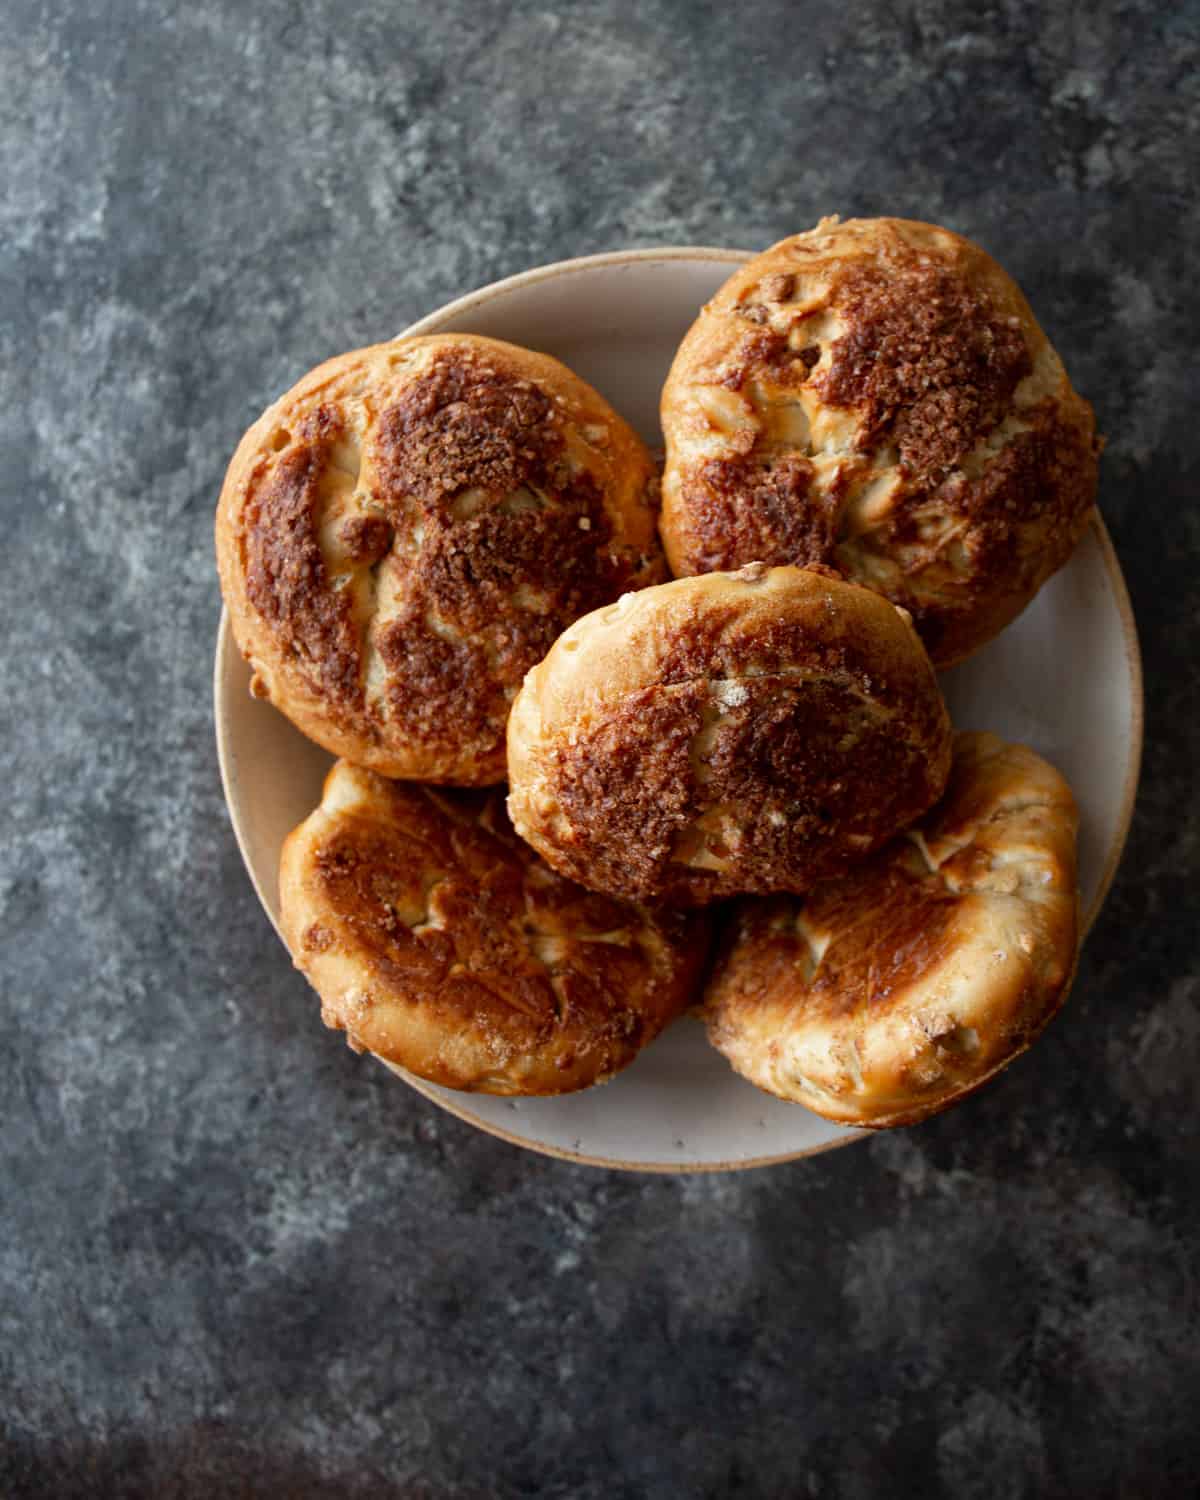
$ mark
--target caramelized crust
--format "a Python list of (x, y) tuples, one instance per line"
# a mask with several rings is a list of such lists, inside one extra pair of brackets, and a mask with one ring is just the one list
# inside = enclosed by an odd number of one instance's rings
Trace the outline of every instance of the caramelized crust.
[(238, 644), (255, 671), (256, 692), (270, 699), (317, 743), (389, 775), (470, 785), (503, 780), (505, 719), (523, 675), (577, 616), (666, 574), (656, 536), (657, 481), (647, 449), (596, 392), (553, 359), (489, 339), (444, 334), (355, 351), (316, 369), (275, 404), (247, 433), (231, 465), (218, 507), (217, 548), (223, 590)]
[(1062, 366), (1013, 281), (978, 247), (945, 230), (909, 221), (824, 219), (815, 230), (781, 242), (733, 274), (685, 337), (663, 390), (662, 415), (667, 450), (661, 530), (673, 572), (690, 575), (749, 563), (825, 563), (908, 609), (937, 666), (963, 659), (1011, 621), (1070, 555), (1093, 512), (1099, 448), (1091, 408), (1074, 393)]
[(753, 566), (734, 574), (709, 574), (648, 589), (577, 621), (525, 680), (509, 725), (510, 810), (516, 828), (556, 869), (591, 888), (636, 899), (695, 905), (742, 892), (800, 891), (861, 858), (926, 809), (940, 793), (949, 767), (950, 725), (929, 661), (909, 623), (881, 597), (823, 572)]
[(783, 897), (737, 903), (703, 1003), (710, 1039), (738, 1071), (759, 1087), (840, 1122), (872, 1127), (911, 1124), (946, 1107), (990, 1078), (1034, 1041), (1066, 997), (1077, 948), (1076, 809), (1064, 778), (1031, 751), (985, 733), (955, 735), (954, 765), (942, 803), (868, 862), (798, 899)]
[(511, 830), (499, 792), (452, 792), (396, 783), (342, 761), (329, 773), (320, 807), (287, 838), (281, 858), (281, 922), (293, 959), (320, 994), (325, 1024), (346, 1031), (348, 1042), (446, 1087), (498, 1094), (546, 1095), (574, 1091), (605, 1080), (624, 1067), (692, 1000), (707, 942), (701, 925), (677, 912), (654, 912), (583, 890), (550, 870)]

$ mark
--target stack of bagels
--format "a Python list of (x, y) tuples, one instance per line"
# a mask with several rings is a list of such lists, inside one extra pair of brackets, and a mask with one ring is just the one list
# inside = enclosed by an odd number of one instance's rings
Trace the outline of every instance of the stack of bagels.
[(1064, 778), (1029, 748), (952, 728), (935, 674), (992, 640), (1069, 558), (1093, 514), (1099, 449), (1093, 418), (1015, 284), (980, 248), (944, 229), (907, 220), (826, 220), (739, 267), (685, 334), (662, 393), (664, 468), (604, 398), (554, 358), (461, 333), (404, 339), (342, 355), (313, 370), (251, 426), (231, 462), (218, 507), (217, 554), (229, 619), (258, 694), (336, 757), (319, 805), (285, 842), (280, 866), (281, 923), (294, 958), (351, 1044), (444, 1087), (514, 1095), (562, 1094), (610, 1079), (685, 1010), (696, 1009), (713, 1044), (752, 1084), (839, 1122), (877, 1128), (916, 1122), (975, 1089), (1032, 1043), (1065, 998), (1077, 956), (1076, 808)]

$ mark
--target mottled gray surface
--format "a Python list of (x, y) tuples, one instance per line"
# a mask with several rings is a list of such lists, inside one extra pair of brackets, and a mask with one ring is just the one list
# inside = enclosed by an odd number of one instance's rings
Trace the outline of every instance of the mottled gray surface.
[[(1200, 12), (1195, 4), (1066, 6), (813, 3), (509, 5), (202, 0), (179, 5), (7, 2), (0, 46), (4, 754), (10, 802), (0, 861), (4, 938), (0, 1161), (0, 1492), (5, 1496), (693, 1497), (712, 1496), (1153, 1497), (1189, 1493), (1200, 1464), (1200, 983), (1197, 948), (1200, 558), (1195, 181)], [(209, 533), (223, 463), (255, 409), (321, 356), (380, 337), (454, 294), (528, 265), (594, 249), (688, 241), (761, 245), (828, 212), (910, 212), (978, 236), (1017, 274), (1110, 436), (1101, 494), (1139, 615), (1150, 689), (1144, 782), (1129, 852), (1067, 1011), (1028, 1060), (949, 1117), (808, 1163), (712, 1178), (635, 1178), (546, 1161), (472, 1132), (329, 1037), (251, 897), (222, 808), (208, 682), (218, 604)]]

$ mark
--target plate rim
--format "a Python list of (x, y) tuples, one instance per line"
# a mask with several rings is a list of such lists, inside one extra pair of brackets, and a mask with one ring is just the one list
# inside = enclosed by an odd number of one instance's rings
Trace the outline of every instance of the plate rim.
[[(1095, 535), (1121, 623), (1130, 697), (1129, 755), (1122, 790), (1116, 830), (1094, 899), (1081, 924), (1080, 951), (1105, 903), (1128, 841), (1140, 775), (1144, 734), (1144, 680), (1140, 644), (1129, 592), (1107, 526), (1097, 508), (1089, 525)], [(868, 1129), (852, 1130), (830, 1141), (788, 1152), (738, 1160), (694, 1162), (636, 1162), (597, 1156), (528, 1139), (480, 1117), (456, 1099), (450, 1101), (428, 1083), (385, 1059), (374, 1057), (433, 1104), (487, 1134), (521, 1148), (574, 1165), (657, 1175), (713, 1173), (779, 1165), (839, 1150), (879, 1133)], [(434, 333), (444, 323), (508, 293), (556, 278), (594, 269), (655, 261), (688, 260), (741, 265), (756, 252), (721, 246), (673, 246), (601, 252), (543, 264), (481, 286), (435, 309), (393, 336), (397, 339)], [(226, 808), (246, 873), (262, 909), (290, 957), (286, 942), (257, 879), (240, 820), (234, 814), (234, 788), (237, 782), (236, 759), (228, 720), (222, 710), (231, 633), (227, 609), (222, 605), (217, 633), (213, 678), (214, 724), (219, 772)]]

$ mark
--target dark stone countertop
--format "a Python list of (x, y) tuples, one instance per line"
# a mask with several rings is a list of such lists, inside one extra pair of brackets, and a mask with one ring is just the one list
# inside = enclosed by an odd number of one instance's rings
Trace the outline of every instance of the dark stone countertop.
[[(0, 1053), (0, 1491), (4, 1496), (571, 1497), (1154, 1497), (1190, 1493), (1200, 1464), (1199, 973), (1200, 586), (1196, 142), (1200, 17), (1196, 4), (699, 4), (587, 0), (577, 5), (199, 0), (189, 5), (9, 1), (0, 53), (3, 498), (4, 755), (13, 813), (0, 846), (5, 1041)], [(251, 895), (225, 815), (215, 762), (209, 684), (218, 606), (210, 518), (225, 461), (260, 405), (324, 355), (383, 336), (454, 294), (529, 265), (595, 249), (687, 242), (763, 245), (832, 211), (930, 217), (979, 238), (1017, 275), (1109, 436), (1101, 495), (1140, 620), (1149, 694), (1144, 776), (1128, 853), (1065, 1014), (1021, 1065), (947, 1117), (809, 1162), (721, 1176), (643, 1178), (572, 1166), (516, 1150), (448, 1117), (328, 1036)]]

